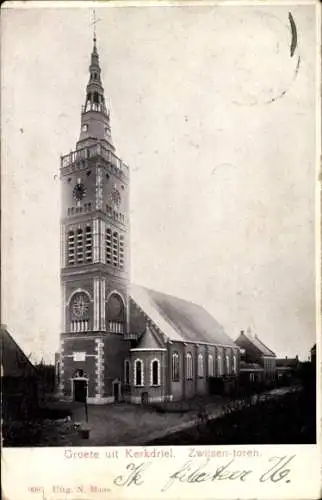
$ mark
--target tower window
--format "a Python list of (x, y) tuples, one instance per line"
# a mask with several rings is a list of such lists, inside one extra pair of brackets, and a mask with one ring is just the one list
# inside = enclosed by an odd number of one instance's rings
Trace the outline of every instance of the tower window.
[(74, 231), (70, 231), (68, 232), (67, 251), (67, 259), (68, 265), (72, 265), (75, 264), (75, 238)]
[(92, 245), (93, 241), (92, 236), (92, 230), (90, 226), (87, 226), (86, 228), (85, 239), (85, 259), (87, 263), (92, 262)]
[(106, 229), (106, 262), (107, 264), (111, 264), (112, 255), (111, 251), (112, 237), (112, 233), (110, 228)]
[(107, 306), (107, 315), (106, 313), (107, 321), (107, 328), (110, 333), (118, 334), (122, 334), (125, 330), (125, 323), (126, 317), (124, 304), (122, 299), (119, 294), (113, 293), (109, 298)]
[(88, 130), (88, 125), (87, 124), (83, 124), (82, 126), (82, 130), (83, 132), (87, 132)]
[(83, 263), (84, 261), (84, 242), (83, 231), (82, 229), (78, 229), (77, 232), (77, 237), (76, 248), (77, 252), (76, 253), (77, 259), (77, 263)]
[(113, 266), (117, 267), (118, 265), (118, 251), (117, 253), (118, 247), (118, 234), (119, 233), (115, 232), (113, 234)]

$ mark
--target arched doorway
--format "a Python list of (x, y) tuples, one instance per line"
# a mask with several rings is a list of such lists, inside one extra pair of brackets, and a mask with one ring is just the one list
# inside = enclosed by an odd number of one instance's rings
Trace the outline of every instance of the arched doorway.
[(80, 369), (75, 371), (71, 380), (72, 392), (72, 400), (76, 402), (80, 402), (85, 403), (87, 399), (88, 395), (88, 377), (86, 373), (82, 370)]

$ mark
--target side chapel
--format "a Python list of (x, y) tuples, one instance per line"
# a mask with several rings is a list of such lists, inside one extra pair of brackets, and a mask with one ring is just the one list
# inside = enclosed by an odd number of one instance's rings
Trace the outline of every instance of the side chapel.
[(72, 400), (82, 400), (86, 396), (89, 404), (103, 404), (123, 400), (131, 402), (175, 400), (207, 393), (210, 379), (219, 378), (232, 379), (238, 376), (240, 361), (239, 348), (205, 309), (193, 303), (130, 283), (129, 238), (130, 223), (129, 214), (129, 167), (117, 156), (111, 133), (110, 109), (105, 98), (95, 34), (94, 36), (85, 101), (81, 111), (80, 135), (74, 150), (61, 158), (60, 177), (62, 195), (61, 234), (61, 265), (62, 331), (60, 336), (59, 371), (59, 390), (62, 397)]

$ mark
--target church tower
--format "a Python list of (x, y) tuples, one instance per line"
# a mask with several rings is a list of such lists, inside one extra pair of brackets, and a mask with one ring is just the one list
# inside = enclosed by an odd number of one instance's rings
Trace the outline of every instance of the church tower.
[(61, 261), (62, 329), (60, 347), (60, 394), (68, 399), (83, 400), (85, 394), (89, 403), (106, 403), (121, 399), (123, 381), (124, 363), (130, 347), (128, 286), (129, 274), (129, 169), (115, 153), (111, 132), (109, 107), (105, 98), (95, 34), (94, 36), (85, 101), (81, 113), (80, 135), (74, 150), (61, 158), (60, 178), (62, 207), (61, 220)]

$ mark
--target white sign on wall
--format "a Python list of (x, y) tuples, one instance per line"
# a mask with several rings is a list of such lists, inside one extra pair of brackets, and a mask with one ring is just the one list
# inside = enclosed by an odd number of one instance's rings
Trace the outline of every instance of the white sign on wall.
[(85, 361), (86, 357), (86, 353), (84, 352), (74, 352), (73, 355), (73, 361), (76, 362), (80, 362)]

